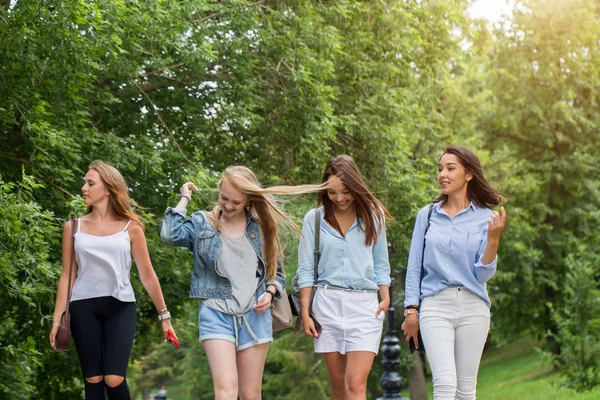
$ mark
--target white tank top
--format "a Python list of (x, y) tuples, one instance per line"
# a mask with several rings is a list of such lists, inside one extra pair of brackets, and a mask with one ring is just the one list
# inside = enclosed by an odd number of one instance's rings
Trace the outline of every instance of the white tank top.
[(71, 301), (107, 296), (111, 296), (124, 302), (135, 302), (135, 297), (130, 281), (131, 257), (131, 244), (129, 235), (127, 231), (131, 221), (128, 222), (123, 230), (112, 235), (104, 236), (96, 236), (82, 232), (80, 228), (80, 219), (77, 219), (77, 231), (75, 235), (75, 251), (78, 270), (72, 293)]

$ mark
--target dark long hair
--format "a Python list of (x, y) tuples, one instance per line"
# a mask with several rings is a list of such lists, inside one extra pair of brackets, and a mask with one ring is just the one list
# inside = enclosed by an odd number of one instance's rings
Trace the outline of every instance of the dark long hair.
[[(491, 208), (497, 206), (500, 202), (502, 198), (498, 190), (492, 187), (485, 178), (479, 159), (472, 151), (466, 148), (455, 146), (450, 146), (445, 150), (444, 154), (454, 154), (466, 171), (471, 173), (473, 178), (468, 182), (467, 191), (467, 196), (469, 200), (474, 202), (480, 208)], [(442, 193), (435, 201), (447, 201), (448, 196)]]
[[(332, 176), (337, 175), (353, 196), (357, 214), (360, 224), (365, 233), (365, 245), (369, 246), (377, 243), (377, 226), (383, 229), (386, 220), (393, 220), (392, 216), (379, 200), (372, 194), (364, 182), (354, 161), (350, 156), (343, 154), (334, 157), (329, 161), (325, 168), (322, 180), (323, 184)], [(327, 190), (319, 191), (318, 198), (318, 204), (324, 206), (325, 216), (325, 220), (335, 229), (341, 233), (341, 229), (333, 213), (333, 202), (328, 198)]]

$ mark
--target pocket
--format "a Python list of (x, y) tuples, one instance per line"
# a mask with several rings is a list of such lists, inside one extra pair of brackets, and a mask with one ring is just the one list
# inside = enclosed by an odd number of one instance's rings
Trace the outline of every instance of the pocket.
[(209, 239), (215, 236), (216, 232), (213, 230), (203, 230), (198, 232), (198, 239), (201, 240)]
[(467, 231), (466, 233), (459, 236), (456, 242), (456, 246), (460, 249), (464, 251), (471, 252), (476, 252), (479, 250), (483, 236), (480, 231)]
[(197, 250), (198, 254), (201, 258), (205, 258), (209, 253), (212, 247), (211, 245), (214, 243), (216, 232), (213, 230), (203, 230), (198, 232), (197, 237)]

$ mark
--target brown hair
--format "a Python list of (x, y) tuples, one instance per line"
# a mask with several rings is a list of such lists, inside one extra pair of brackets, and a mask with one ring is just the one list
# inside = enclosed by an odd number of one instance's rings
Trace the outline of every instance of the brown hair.
[[(294, 222), (290, 220), (287, 216), (278, 206), (278, 200), (273, 196), (279, 194), (300, 194), (321, 191), (325, 185), (278, 186), (267, 188), (262, 188), (256, 176), (249, 168), (242, 166), (230, 166), (223, 173), (218, 185), (220, 189), (224, 181), (232, 185), (235, 189), (248, 196), (247, 212), (258, 221), (261, 232), (262, 250), (265, 263), (267, 278), (275, 278), (277, 270), (277, 259), (280, 258), (283, 267), (283, 251), (279, 236), (279, 228), (281, 223), (287, 224), (300, 233), (300, 230)], [(221, 214), (221, 208), (218, 203), (206, 217), (216, 231), (220, 231), (219, 219)]]
[[(500, 202), (502, 198), (498, 190), (492, 187), (487, 181), (484, 175), (482, 167), (478, 158), (472, 151), (466, 148), (455, 146), (449, 146), (444, 152), (444, 154), (451, 154), (456, 156), (461, 164), (467, 172), (471, 173), (473, 178), (468, 182), (467, 189), (467, 198), (481, 208), (491, 208), (497, 206)], [(443, 201), (447, 201), (448, 196), (442, 193), (434, 202)]]
[[(134, 212), (131, 206), (132, 200), (129, 196), (127, 184), (119, 171), (108, 163), (100, 160), (95, 160), (90, 163), (89, 170), (93, 169), (99, 173), (102, 182), (110, 194), (109, 199), (109, 206), (116, 215), (124, 219), (134, 221), (143, 228), (140, 216)], [(93, 209), (93, 205), (89, 205), (85, 214), (90, 214)]]
[[(376, 224), (383, 229), (386, 220), (393, 220), (392, 216), (382, 203), (371, 193), (361, 176), (357, 166), (351, 156), (343, 154), (334, 157), (329, 161), (325, 168), (322, 180), (322, 183), (326, 183), (331, 176), (337, 176), (352, 194), (357, 214), (365, 234), (365, 245), (369, 246), (376, 243), (378, 234)], [(325, 213), (325, 220), (335, 229), (339, 232), (342, 232), (333, 212), (333, 202), (329, 199), (326, 189), (318, 193), (318, 204), (323, 205)]]

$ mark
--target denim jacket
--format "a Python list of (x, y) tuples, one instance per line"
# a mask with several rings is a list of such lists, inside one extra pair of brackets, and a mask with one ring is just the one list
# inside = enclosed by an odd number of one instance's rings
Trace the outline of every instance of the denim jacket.
[[(232, 288), (230, 280), (219, 274), (217, 263), (218, 256), (222, 246), (222, 242), (219, 233), (215, 231), (207, 219), (205, 211), (198, 211), (192, 214), (190, 218), (186, 218), (186, 209), (168, 207), (166, 211), (160, 234), (162, 241), (170, 245), (188, 248), (193, 254), (193, 268), (190, 294), (191, 298), (232, 298)], [(265, 266), (262, 254), (259, 223), (248, 214), (246, 228), (246, 235), (256, 252), (259, 262), (258, 268), (259, 282), (255, 295), (257, 299), (264, 293), (267, 285), (274, 285), (277, 289), (277, 297), (280, 297), (285, 284), (285, 276), (281, 262), (278, 259), (276, 278), (265, 281)]]

